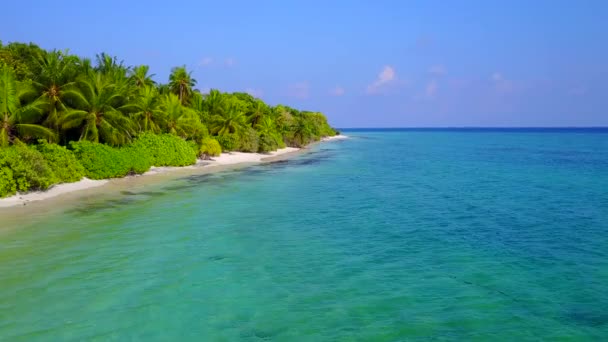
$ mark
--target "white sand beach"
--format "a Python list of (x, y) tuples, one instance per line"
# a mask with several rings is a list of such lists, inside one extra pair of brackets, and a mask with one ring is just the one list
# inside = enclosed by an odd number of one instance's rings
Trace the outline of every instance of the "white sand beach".
[[(248, 153), (238, 152), (222, 153), (219, 157), (214, 157), (210, 160), (197, 160), (196, 164), (184, 167), (153, 167), (143, 175), (129, 176), (124, 178), (137, 177), (166, 173), (180, 170), (205, 169), (213, 168), (215, 166), (237, 166), (240, 164), (251, 164), (274, 160), (278, 157), (282, 156), (286, 157), (290, 154), (300, 151), (300, 149), (291, 147), (287, 147), (276, 151), (265, 154), (259, 153)], [(3, 208), (26, 205), (31, 202), (44, 200), (65, 194), (98, 187), (115, 180), (93, 180), (84, 178), (78, 182), (58, 184), (45, 191), (31, 192), (16, 195), (4, 198), (0, 198), (0, 208)], [(218, 171), (223, 168), (217, 168)]]
[(323, 142), (346, 139), (349, 137), (345, 135), (334, 135), (336, 136), (326, 137), (323, 138), (319, 141)]
[(214, 157), (210, 160), (211, 164), (224, 165), (238, 164), (245, 163), (257, 163), (261, 162), (265, 159), (299, 151), (299, 148), (289, 147), (285, 147), (287, 148), (280, 149), (276, 151), (265, 154), (259, 153), (249, 153), (237, 152), (223, 153), (218, 157)]
[(70, 183), (57, 184), (45, 191), (31, 192), (23, 194), (16, 194), (16, 195), (0, 199), (0, 208), (26, 205), (29, 202), (44, 200), (68, 193), (98, 187), (108, 183), (108, 180), (92, 180), (85, 177), (81, 181)]
[[(223, 153), (217, 157), (213, 157), (209, 160), (199, 160), (193, 165), (182, 167), (153, 167), (147, 172), (142, 175), (130, 176), (121, 179), (99, 180), (93, 180), (85, 178), (77, 182), (58, 184), (45, 191), (31, 192), (16, 195), (4, 198), (0, 198), (0, 208), (4, 208), (27, 205), (29, 203), (44, 200), (62, 195), (98, 187), (110, 183), (115, 183), (122, 180), (127, 180), (134, 177), (143, 177), (151, 175), (159, 175), (179, 171), (189, 171), (198, 172), (198, 170), (212, 172), (224, 170), (226, 166), (237, 166), (266, 162), (270, 162), (288, 158), (304, 149), (289, 147), (268, 153), (253, 153), (235, 152)], [(349, 138), (343, 135), (336, 136), (323, 138), (320, 142), (325, 142)]]

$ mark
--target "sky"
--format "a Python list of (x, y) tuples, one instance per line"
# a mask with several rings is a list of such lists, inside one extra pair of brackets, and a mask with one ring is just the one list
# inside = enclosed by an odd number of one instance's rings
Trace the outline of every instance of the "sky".
[(84, 57), (93, 57), (102, 51), (116, 56), (128, 65), (148, 64), (158, 82), (167, 82), (171, 67), (185, 65), (192, 71), (199, 90), (245, 91), (273, 105), (281, 103), (300, 109), (323, 112), (335, 127), (457, 127), (608, 126), (608, 1), (515, 0), (407, 1), (308, 0), (212, 1), (122, 1), (106, 0), (93, 2), (71, 1), (7, 1), (1, 5), (0, 38), (2, 42), (33, 42), (47, 49), (65, 49)]

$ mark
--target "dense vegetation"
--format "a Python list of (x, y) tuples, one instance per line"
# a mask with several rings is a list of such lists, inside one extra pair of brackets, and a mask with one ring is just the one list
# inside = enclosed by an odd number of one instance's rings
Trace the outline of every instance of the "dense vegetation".
[(173, 67), (167, 84), (156, 84), (147, 65), (131, 67), (104, 53), (97, 55), (95, 62), (59, 50), (47, 51), (34, 44), (11, 43), (4, 46), (0, 41), (0, 197), (31, 190), (43, 190), (56, 183), (77, 181), (84, 176), (94, 179), (117, 177), (145, 172), (152, 166), (181, 166), (194, 164), (197, 157), (207, 158), (218, 155), (223, 151), (268, 152), (287, 146), (301, 147), (322, 137), (338, 134), (328, 124), (324, 115), (316, 112), (299, 111), (283, 105), (271, 106), (246, 93), (223, 93), (215, 89), (204, 95), (195, 88), (197, 82), (185, 67)]

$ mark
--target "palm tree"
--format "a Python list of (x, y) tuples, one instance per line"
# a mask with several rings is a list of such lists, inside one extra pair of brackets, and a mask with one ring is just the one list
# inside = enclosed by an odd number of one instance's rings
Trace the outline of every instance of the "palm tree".
[(131, 83), (131, 79), (126, 75), (131, 72), (129, 67), (125, 66), (123, 61), (118, 61), (116, 57), (112, 57), (104, 52), (96, 56), (97, 64), (95, 70), (104, 76), (107, 81), (114, 84), (116, 91), (126, 97), (124, 98), (128, 101), (137, 94), (138, 88)]
[(204, 96), (196, 89), (192, 94), (190, 101), (189, 107), (195, 111), (199, 116), (202, 122), (204, 123), (209, 121), (209, 114)]
[(240, 133), (245, 130), (248, 126), (246, 119), (245, 113), (237, 103), (232, 103), (227, 106), (227, 108), (223, 114), (224, 115), (213, 115), (211, 119), (211, 133), (215, 135), (221, 135), (235, 133)]
[(161, 130), (160, 125), (164, 120), (164, 114), (160, 107), (161, 102), (161, 98), (156, 87), (149, 85), (142, 88), (134, 102), (130, 103), (119, 108), (122, 111), (127, 111), (132, 112), (132, 117), (138, 126), (140, 131), (151, 131), (158, 134)]
[(100, 54), (96, 55), (96, 63), (97, 65), (95, 69), (103, 74), (119, 74), (126, 75), (129, 68), (125, 66), (123, 61), (118, 62), (117, 58), (109, 55), (105, 53)]
[(136, 87), (141, 88), (148, 86), (152, 86), (156, 84), (152, 79), (154, 74), (149, 75), (149, 66), (145, 65), (142, 65), (132, 68), (129, 73), (131, 81), (135, 84)]
[(70, 109), (61, 117), (62, 129), (80, 128), (80, 140), (87, 140), (95, 142), (104, 142), (113, 145), (121, 145), (131, 140), (132, 122), (118, 109), (123, 99), (123, 95), (117, 85), (109, 80), (107, 76), (97, 72), (90, 72), (87, 76), (78, 81), (79, 87), (74, 87), (64, 94), (75, 104), (76, 109)]
[(66, 89), (73, 85), (73, 81), (77, 75), (78, 57), (68, 55), (67, 51), (63, 52), (55, 50), (40, 56), (37, 60), (41, 71), (33, 83), (38, 92), (41, 93), (40, 100), (45, 104), (46, 118), (44, 125), (58, 131), (59, 129), (59, 117), (61, 113), (66, 111), (67, 107), (63, 100), (64, 94)]
[(309, 143), (312, 135), (312, 129), (309, 124), (305, 119), (301, 117), (297, 117), (295, 124), (291, 128), (292, 132), (293, 140), (297, 147), (303, 146)]
[(260, 136), (265, 136), (270, 137), (274, 139), (279, 139), (279, 135), (277, 129), (277, 128), (273, 120), (269, 117), (264, 117), (255, 127), (257, 131)]
[(165, 95), (162, 99), (161, 108), (165, 115), (165, 122), (166, 130), (171, 134), (179, 136), (183, 138), (189, 138), (201, 133), (205, 128), (195, 111), (187, 107), (183, 106), (177, 95), (172, 93)]
[(169, 79), (169, 86), (171, 90), (174, 94), (178, 95), (180, 102), (184, 105), (186, 104), (192, 92), (193, 87), (196, 85), (197, 81), (191, 77), (191, 72), (187, 71), (185, 66), (180, 67), (176, 67), (172, 69)]
[(208, 94), (204, 95), (204, 107), (208, 116), (203, 119), (208, 120), (204, 122), (211, 125), (212, 118), (216, 115), (223, 115), (226, 105), (225, 105), (227, 97), (226, 97), (219, 91), (215, 89), (211, 89)]
[(260, 100), (256, 100), (253, 105), (248, 116), (248, 119), (252, 126), (253, 127), (255, 127), (262, 119), (267, 113), (268, 111), (268, 107), (264, 102)]
[(5, 147), (12, 143), (20, 137), (25, 138), (35, 137), (36, 138), (45, 138), (50, 141), (56, 140), (56, 133), (45, 127), (37, 124), (41, 118), (42, 108), (44, 104), (39, 100), (35, 100), (31, 103), (25, 104), (27, 98), (35, 96), (34, 90), (26, 84), (17, 82), (13, 70), (7, 65), (0, 67), (0, 147)]

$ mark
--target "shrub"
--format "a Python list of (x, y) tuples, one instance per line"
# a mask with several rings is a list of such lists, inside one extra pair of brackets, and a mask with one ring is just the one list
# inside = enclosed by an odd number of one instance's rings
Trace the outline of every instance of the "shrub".
[(266, 135), (262, 135), (259, 139), (259, 146), (258, 151), (263, 153), (266, 152), (274, 151), (278, 149), (279, 145), (278, 141), (274, 137)]
[[(0, 198), (13, 195), (16, 193), (16, 183), (13, 177), (13, 171), (8, 167), (4, 166), (0, 168)], [(0, 156), (2, 153), (0, 151)]]
[(252, 128), (248, 127), (240, 136), (238, 150), (244, 152), (257, 152), (258, 150), (259, 144), (257, 132)]
[(212, 138), (208, 137), (201, 140), (199, 151), (199, 155), (205, 158), (207, 158), (213, 156), (218, 156), (221, 154), (222, 150), (220, 145), (218, 141)]
[(148, 151), (142, 148), (135, 145), (129, 145), (120, 149), (125, 161), (129, 167), (128, 174), (142, 174), (146, 172), (150, 169), (153, 164), (152, 158)]
[(168, 134), (157, 135), (150, 133), (144, 133), (139, 136), (132, 145), (137, 149), (150, 156), (151, 164), (155, 166), (183, 166), (195, 164), (198, 148), (196, 144), (192, 144), (179, 137)]
[(224, 135), (217, 136), (216, 139), (220, 145), (223, 152), (224, 151), (233, 151), (238, 149), (239, 147), (239, 138), (234, 134), (222, 134)]
[(57, 183), (58, 180), (41, 153), (35, 149), (31, 148), (26, 145), (21, 144), (0, 150), (0, 170), (2, 170), (2, 186), (8, 194), (14, 194), (15, 191), (24, 192), (31, 190), (44, 190), (53, 184)]
[(123, 177), (127, 175), (131, 170), (131, 166), (125, 157), (127, 155), (117, 148), (113, 148), (108, 145), (86, 141), (72, 142), (70, 145), (75, 155), (85, 170), (85, 174), (88, 178), (95, 179), (99, 179)]
[(78, 161), (73, 153), (73, 152), (62, 146), (54, 144), (49, 144), (43, 140), (39, 140), (40, 144), (36, 148), (42, 155), (60, 183), (66, 183), (79, 181), (85, 174), (84, 168)]

